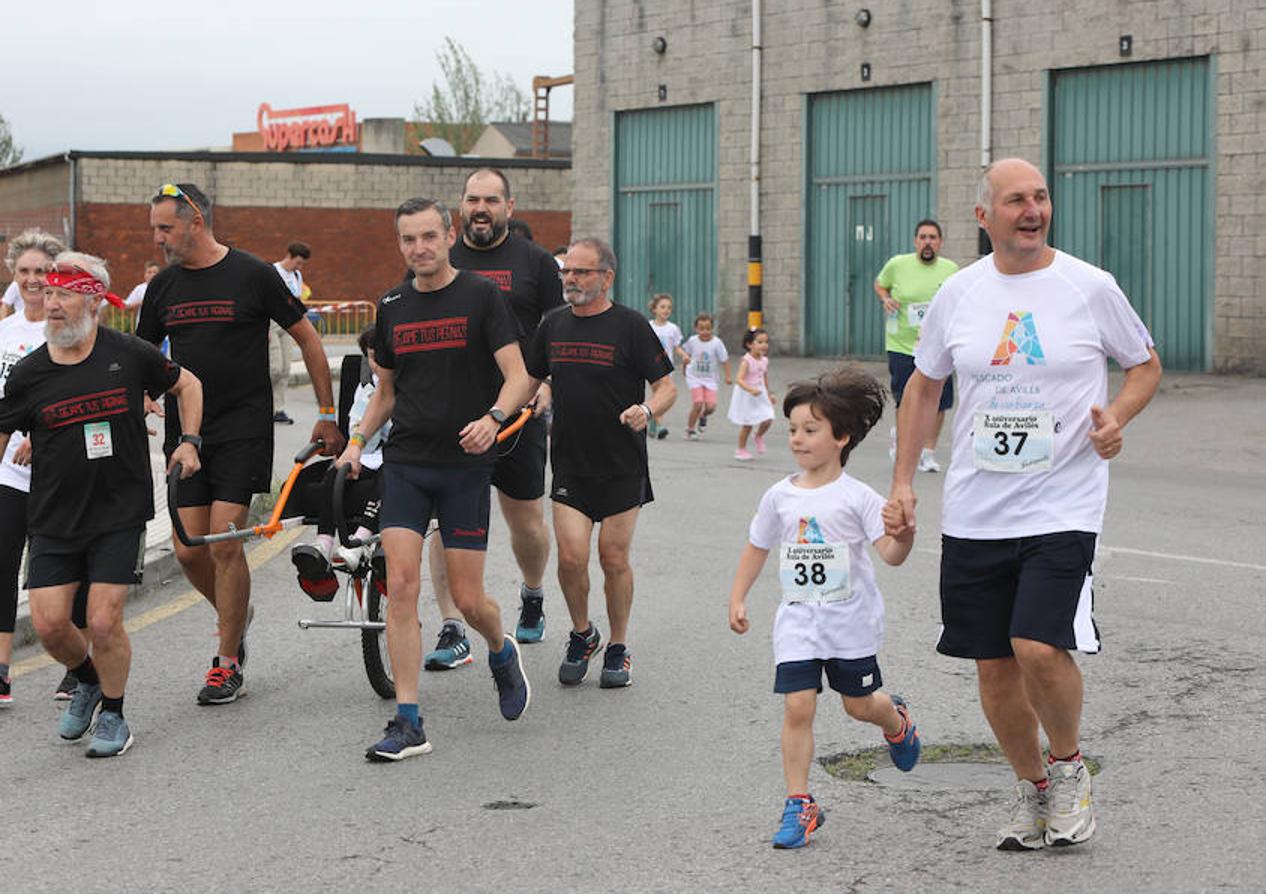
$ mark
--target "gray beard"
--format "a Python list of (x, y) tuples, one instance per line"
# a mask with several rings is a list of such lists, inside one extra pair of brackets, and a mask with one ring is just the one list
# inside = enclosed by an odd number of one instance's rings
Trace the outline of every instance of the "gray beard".
[(51, 325), (52, 321), (47, 319), (44, 328), (46, 341), (51, 345), (63, 349), (73, 348), (86, 340), (97, 324), (95, 316), (89, 312), (84, 315), (78, 324), (71, 324), (64, 322), (60, 328), (55, 330)]

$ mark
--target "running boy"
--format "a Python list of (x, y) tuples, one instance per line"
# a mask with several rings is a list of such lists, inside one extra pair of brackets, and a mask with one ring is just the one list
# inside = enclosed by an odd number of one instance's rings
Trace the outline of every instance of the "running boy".
[(785, 696), (782, 748), (787, 795), (781, 823), (772, 843), (775, 848), (802, 848), (824, 817), (808, 789), (808, 775), (813, 753), (813, 723), (823, 670), (832, 689), (840, 693), (847, 715), (882, 728), (894, 764), (904, 772), (914, 768), (920, 753), (919, 736), (902, 699), (881, 693), (882, 679), (876, 656), (881, 644), (884, 608), (865, 545), (869, 541), (887, 564), (900, 565), (911, 551), (913, 535), (900, 539), (884, 534), (884, 501), (874, 490), (843, 472), (849, 455), (882, 416), (885, 394), (878, 381), (857, 369), (842, 368), (789, 388), (782, 407), (789, 420), (789, 446), (802, 472), (781, 480), (764, 494), (749, 530), (749, 540), (740, 559), (730, 596), (729, 617), (731, 630), (742, 635), (750, 628), (745, 600), (771, 549), (778, 548), (782, 599), (774, 623), (775, 691)]
[(682, 348), (685, 375), (692, 402), (686, 435), (688, 440), (698, 440), (702, 429), (706, 426), (708, 416), (716, 411), (718, 387), (717, 367), (723, 367), (727, 386), (732, 384), (728, 353), (721, 339), (713, 335), (714, 321), (711, 314), (703, 312), (697, 315), (694, 322), (694, 333)]

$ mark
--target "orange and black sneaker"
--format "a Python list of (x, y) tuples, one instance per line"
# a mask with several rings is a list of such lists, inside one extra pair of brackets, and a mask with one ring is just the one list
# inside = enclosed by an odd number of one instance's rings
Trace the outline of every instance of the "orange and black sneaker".
[(197, 701), (199, 705), (227, 704), (246, 694), (244, 686), (244, 679), (239, 667), (222, 667), (218, 656), (212, 659), (212, 665), (207, 673), (204, 686), (198, 694)]
[(812, 833), (824, 823), (824, 813), (810, 794), (790, 796), (786, 800), (780, 826), (773, 839), (773, 847), (777, 849), (791, 849), (803, 847), (808, 844)]
[(587, 674), (589, 662), (601, 643), (601, 636), (595, 627), (591, 624), (585, 633), (570, 632), (568, 645), (565, 657), (559, 668), (559, 680), (561, 684), (570, 686), (580, 684)]

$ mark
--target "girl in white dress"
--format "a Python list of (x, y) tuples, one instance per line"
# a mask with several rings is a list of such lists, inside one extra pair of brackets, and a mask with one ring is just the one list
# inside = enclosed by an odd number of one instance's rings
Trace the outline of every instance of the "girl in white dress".
[(774, 419), (774, 397), (768, 389), (769, 337), (764, 328), (753, 328), (745, 333), (743, 343), (746, 352), (740, 363), (727, 416), (729, 420), (740, 427), (735, 459), (748, 462), (754, 457), (747, 449), (748, 438), (755, 428), (754, 445), (757, 454), (763, 454), (766, 449), (764, 438)]

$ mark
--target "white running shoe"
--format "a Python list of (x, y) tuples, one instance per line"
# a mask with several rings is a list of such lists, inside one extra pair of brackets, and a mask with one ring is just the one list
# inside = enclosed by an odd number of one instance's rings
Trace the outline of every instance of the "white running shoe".
[(1058, 761), (1049, 767), (1048, 776), (1050, 783), (1047, 793), (1048, 812), (1044, 839), (1047, 846), (1062, 846), (1078, 844), (1087, 840), (1094, 834), (1096, 823), (1092, 802), (1092, 788), (1090, 772), (1082, 761)]
[(1047, 797), (1030, 780), (1022, 779), (1015, 783), (1016, 799), (1012, 806), (1008, 824), (1000, 830), (996, 848), (1006, 851), (1040, 850), (1045, 844)]
[(365, 559), (365, 552), (364, 547), (346, 547), (340, 545), (336, 550), (336, 554), (343, 562), (346, 568), (351, 571), (355, 571)]
[(933, 451), (925, 448), (922, 452), (918, 466), (919, 471), (934, 473), (940, 472), (941, 468), (936, 459)]
[(895, 426), (890, 428), (890, 432), (888, 454), (890, 461), (895, 461), (897, 439)]

